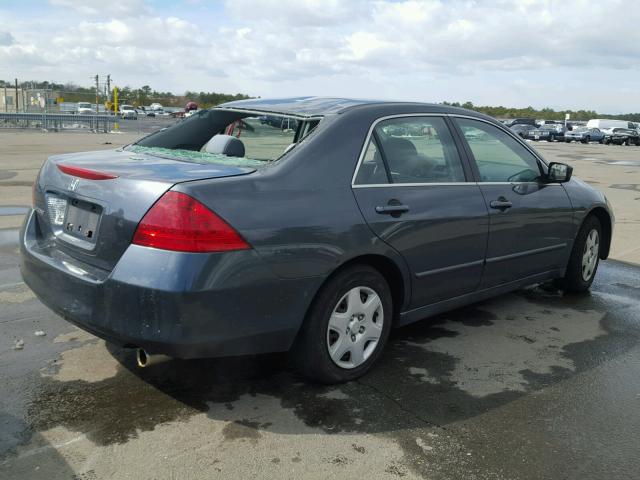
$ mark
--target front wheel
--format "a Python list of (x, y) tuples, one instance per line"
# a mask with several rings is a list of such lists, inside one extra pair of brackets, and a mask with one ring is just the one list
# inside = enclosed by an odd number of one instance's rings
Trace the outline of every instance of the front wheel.
[(353, 380), (365, 374), (378, 359), (388, 339), (393, 315), (392, 298), (389, 287), (384, 277), (375, 269), (366, 265), (355, 265), (340, 272), (323, 286), (314, 300), (299, 334), (291, 351), (294, 367), (311, 380), (329, 384)]
[(588, 290), (593, 282), (599, 263), (601, 239), (602, 238), (600, 221), (594, 216), (589, 216), (583, 224), (575, 240), (564, 277), (556, 281), (557, 285), (561, 288), (569, 292), (584, 292)]

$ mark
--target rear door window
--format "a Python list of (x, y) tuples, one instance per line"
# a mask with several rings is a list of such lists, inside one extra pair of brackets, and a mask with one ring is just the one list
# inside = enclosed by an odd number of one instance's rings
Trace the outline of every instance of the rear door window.
[(443, 118), (426, 116), (424, 117), (401, 117), (382, 121), (375, 127), (356, 178), (356, 184), (394, 183), (399, 184), (466, 182), (461, 160), (452, 136)]

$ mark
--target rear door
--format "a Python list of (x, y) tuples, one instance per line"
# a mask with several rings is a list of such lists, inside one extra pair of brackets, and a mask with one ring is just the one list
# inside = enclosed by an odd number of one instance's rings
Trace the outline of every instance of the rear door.
[(562, 184), (542, 182), (543, 169), (537, 157), (509, 133), (488, 122), (466, 118), (453, 119), (466, 143), (473, 168), (489, 212), (490, 225), (485, 269), (481, 287), (487, 288), (566, 266), (573, 236), (572, 206)]
[(419, 115), (381, 119), (374, 124), (368, 137), (353, 182), (353, 192), (366, 221), (380, 239), (392, 246), (404, 256), (412, 274), (411, 308), (415, 308), (474, 291), (480, 282), (488, 232), (488, 214), (479, 187), (472, 181), (471, 171), (456, 147), (446, 119), (440, 116)]

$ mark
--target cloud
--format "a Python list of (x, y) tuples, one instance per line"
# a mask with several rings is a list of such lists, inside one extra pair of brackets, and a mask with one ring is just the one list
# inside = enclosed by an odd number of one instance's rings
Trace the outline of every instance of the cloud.
[(8, 46), (13, 44), (14, 43), (14, 39), (10, 32), (2, 31), (0, 31), (0, 46)]
[[(163, 90), (231, 90), (265, 96), (300, 93), (344, 95), (354, 92), (359, 96), (443, 100), (471, 100), (475, 102), (502, 103), (512, 97), (517, 105), (555, 105), (553, 101), (593, 108), (599, 104), (627, 108), (611, 90), (594, 99), (587, 89), (567, 91), (569, 85), (591, 85), (596, 75), (606, 83), (616, 84), (620, 90), (633, 90), (633, 79), (640, 65), (640, 40), (637, 33), (640, 12), (621, 0), (574, 0), (569, 4), (560, 0), (498, 0), (490, 2), (467, 0), (263, 0), (229, 0), (216, 4), (195, 0), (146, 3), (142, 0), (83, 1), (50, 0), (52, 14), (33, 22), (19, 7), (2, 13), (12, 32), (0, 32), (0, 68), (11, 76), (18, 74), (24, 77), (81, 81), (90, 75), (111, 73), (120, 82), (133, 85), (148, 84)], [(523, 89), (516, 80), (525, 79), (530, 87)]]
[(103, 17), (108, 16), (137, 15), (146, 13), (151, 10), (145, 5), (143, 0), (110, 0), (106, 2), (102, 0), (50, 0), (50, 4), (56, 7), (61, 7), (72, 10), (82, 15), (93, 16), (99, 16)]

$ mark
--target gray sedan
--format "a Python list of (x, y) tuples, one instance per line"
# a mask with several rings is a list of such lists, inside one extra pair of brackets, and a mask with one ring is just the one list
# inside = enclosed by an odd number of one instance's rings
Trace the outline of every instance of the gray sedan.
[[(604, 195), (573, 176), (570, 165), (549, 163), (511, 131), (485, 115), (447, 106), (308, 97), (279, 100), (244, 100), (201, 111), (129, 146), (115, 150), (52, 156), (45, 162), (34, 186), (34, 205), (21, 230), (21, 275), (43, 303), (69, 321), (115, 344), (136, 348), (140, 367), (173, 357), (182, 359), (290, 351), (294, 366), (310, 379), (328, 383), (352, 380), (366, 373), (379, 358), (392, 328), (535, 283), (553, 280), (569, 293), (589, 290), (600, 260), (608, 256), (614, 217)], [(261, 115), (279, 116), (297, 128), (284, 129), (260, 122)]]
[(565, 132), (564, 136), (565, 142), (569, 143), (573, 141), (579, 141), (582, 143), (587, 143), (594, 142), (603, 143), (604, 137), (604, 133), (600, 130), (596, 128), (577, 127), (572, 130)]

